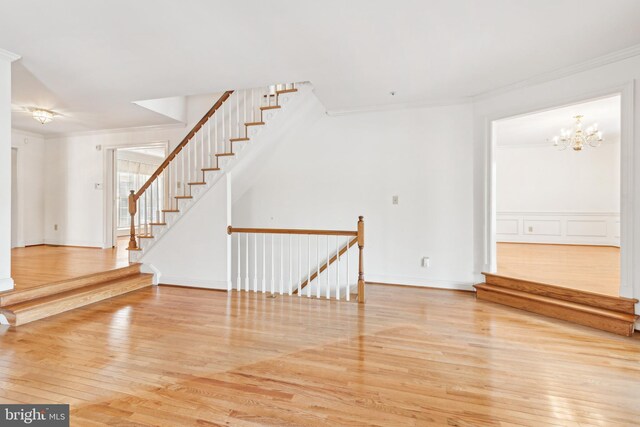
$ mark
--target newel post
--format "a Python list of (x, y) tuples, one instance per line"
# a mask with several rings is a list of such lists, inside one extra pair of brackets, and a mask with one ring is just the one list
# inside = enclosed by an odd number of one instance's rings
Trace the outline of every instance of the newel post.
[(364, 220), (363, 216), (359, 216), (359, 220), (357, 226), (357, 241), (359, 249), (359, 263), (358, 286), (358, 303), (364, 303), (365, 299), (365, 291), (364, 268), (363, 260), (364, 244)]
[(130, 228), (130, 238), (128, 248), (130, 250), (137, 250), (138, 248), (136, 239), (135, 216), (137, 212), (137, 206), (134, 194), (134, 190), (131, 190), (128, 199), (128, 209), (131, 217)]

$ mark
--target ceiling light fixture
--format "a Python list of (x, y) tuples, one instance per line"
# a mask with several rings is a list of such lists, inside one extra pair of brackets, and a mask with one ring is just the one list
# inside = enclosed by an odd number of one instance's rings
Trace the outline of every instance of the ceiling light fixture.
[(601, 131), (599, 131), (597, 123), (589, 127), (585, 130), (582, 129), (582, 115), (578, 115), (573, 117), (576, 120), (573, 131), (566, 129), (562, 129), (560, 132), (560, 136), (554, 136), (551, 140), (553, 141), (553, 145), (557, 147), (561, 150), (564, 150), (570, 147), (575, 151), (580, 151), (587, 145), (594, 148), (600, 146), (603, 141), (603, 135)]
[(48, 123), (52, 121), (54, 116), (55, 116), (55, 113), (51, 111), (42, 109), (33, 109), (31, 112), (34, 119), (44, 125), (44, 124)]

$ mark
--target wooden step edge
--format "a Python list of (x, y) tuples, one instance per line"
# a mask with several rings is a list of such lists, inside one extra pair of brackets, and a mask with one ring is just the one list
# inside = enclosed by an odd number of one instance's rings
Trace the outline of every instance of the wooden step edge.
[(248, 122), (243, 125), (247, 126), (260, 126), (265, 125), (265, 122)]
[(577, 310), (570, 306), (550, 304), (510, 293), (495, 291), (489, 287), (494, 285), (479, 284), (475, 285), (476, 289), (476, 296), (478, 300), (487, 301), (503, 305), (549, 317), (602, 330), (624, 336), (632, 336), (634, 332), (635, 322), (628, 320), (623, 320), (613, 317), (603, 316), (582, 310)]
[(221, 169), (216, 167), (217, 168), (203, 168), (200, 170), (205, 171), (218, 171)]
[(186, 196), (182, 195), (184, 196), (174, 196), (176, 200), (177, 199), (191, 199), (194, 197), (192, 196)]
[(137, 248), (132, 249), (130, 248), (125, 249), (128, 251), (142, 251), (142, 248), (139, 247)]
[(588, 305), (567, 301), (557, 299), (501, 287), (496, 285), (481, 283), (473, 286), (477, 289), (499, 293), (544, 303), (551, 305), (558, 306), (588, 313), (604, 317), (630, 322), (634, 322), (639, 317), (634, 314), (621, 313), (621, 312), (599, 308)]
[(154, 236), (152, 235), (139, 235), (136, 237), (141, 238), (146, 238), (144, 239), (150, 238), (154, 238)]
[(206, 185), (206, 182), (189, 182), (188, 185)]
[(233, 156), (236, 154), (231, 152), (229, 153), (218, 153), (214, 155), (217, 157)]
[(244, 138), (232, 138), (228, 141), (233, 142), (239, 142), (248, 141), (251, 139), (247, 137), (242, 137)]
[(153, 223), (149, 223), (149, 225), (156, 226), (164, 226), (168, 224), (165, 222), (151, 222)]
[(633, 314), (635, 311), (635, 306), (639, 301), (634, 298), (619, 297), (574, 289), (546, 283), (539, 282), (496, 274), (483, 272), (486, 279), (486, 283), (517, 290), (525, 291), (568, 301), (578, 301), (583, 304), (591, 305), (595, 307), (605, 308)]
[(276, 95), (277, 94), (293, 93), (298, 91), (298, 89), (294, 88), (290, 89), (285, 89), (276, 91)]
[(266, 110), (279, 109), (282, 107), (279, 105), (274, 105), (272, 106), (266, 106), (260, 107), (260, 110), (264, 111)]
[(136, 275), (73, 290), (0, 308), (0, 312), (6, 316), (12, 326), (17, 326), (79, 308), (152, 285), (153, 274), (140, 273)]
[(166, 213), (176, 212), (176, 213), (180, 211), (176, 209), (164, 209), (166, 210), (162, 210), (161, 212)]
[(0, 293), (0, 307), (63, 292), (87, 286), (133, 275), (140, 274), (141, 263), (133, 263), (128, 266), (80, 276), (64, 280), (48, 283), (21, 290), (16, 290)]

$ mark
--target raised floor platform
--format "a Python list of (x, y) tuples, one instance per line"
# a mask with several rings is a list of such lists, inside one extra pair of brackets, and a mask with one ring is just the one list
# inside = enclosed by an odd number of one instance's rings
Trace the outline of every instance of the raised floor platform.
[(633, 335), (636, 318), (634, 308), (639, 300), (601, 294), (510, 277), (495, 274), (483, 273), (485, 277), (485, 283), (475, 285), (477, 292), (477, 299), (493, 302), (567, 321), (626, 336)]

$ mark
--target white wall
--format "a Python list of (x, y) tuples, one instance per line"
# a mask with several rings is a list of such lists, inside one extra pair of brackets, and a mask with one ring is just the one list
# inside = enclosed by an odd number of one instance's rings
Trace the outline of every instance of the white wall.
[[(93, 132), (55, 137), (46, 139), (45, 148), (46, 163), (45, 168), (45, 206), (44, 237), (45, 243), (50, 244), (105, 247), (105, 195), (103, 190), (94, 188), (96, 183), (103, 184), (106, 178), (105, 165), (106, 148), (134, 146), (168, 141), (172, 150), (219, 97), (219, 93), (212, 95), (188, 97), (188, 123), (184, 125)], [(57, 223), (58, 231), (53, 229)], [(97, 151), (96, 146), (102, 147)]]
[[(576, 102), (622, 91), (622, 169), (623, 177), (621, 206), (623, 215), (621, 219), (622, 235), (628, 241), (622, 240), (622, 280), (621, 295), (640, 297), (640, 250), (631, 251), (640, 247), (640, 183), (640, 144), (640, 115), (637, 109), (640, 104), (640, 93), (632, 88), (640, 75), (640, 57), (637, 56), (573, 74), (536, 84), (527, 84), (476, 100), (474, 104), (475, 112), (474, 200), (475, 222), (475, 268), (477, 280), (481, 279), (480, 271), (491, 269), (496, 264), (491, 242), (494, 226), (488, 213), (495, 205), (495, 195), (489, 179), (496, 166), (492, 154), (491, 124), (494, 120)], [(630, 150), (625, 149), (625, 137)], [(635, 103), (636, 109), (631, 115)]]
[[(255, 182), (233, 205), (233, 226), (346, 229), (355, 230), (358, 215), (364, 215), (366, 225), (365, 280), (414, 285), (458, 287), (468, 288), (473, 279), (472, 106), (463, 105), (356, 114), (334, 117), (327, 116), (316, 99), (315, 121), (304, 128), (285, 137), (273, 152), (262, 159), (262, 168), (255, 169)], [(431, 257), (431, 269), (419, 267), (422, 256)], [(399, 195), (399, 205), (392, 205), (393, 195)], [(238, 196), (234, 185), (234, 201)]]
[(11, 134), (12, 147), (17, 148), (17, 204), (17, 247), (35, 245), (44, 243), (44, 223), (45, 213), (44, 208), (45, 186), (44, 172), (45, 168), (45, 142), (43, 136), (14, 129)]

